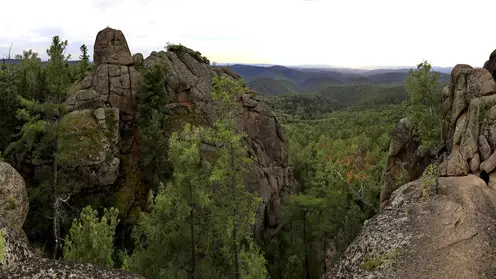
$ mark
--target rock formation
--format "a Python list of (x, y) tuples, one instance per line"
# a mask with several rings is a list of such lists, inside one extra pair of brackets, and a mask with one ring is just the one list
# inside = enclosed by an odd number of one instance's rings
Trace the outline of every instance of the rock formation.
[[(483, 69), (474, 69), (468, 65), (458, 65), (452, 69), (450, 85), (444, 88), (442, 94), (443, 138), (444, 153), (434, 163), (431, 159), (426, 161), (433, 163), (420, 178), (401, 187), (389, 195), (385, 195), (383, 208), (379, 214), (364, 223), (363, 230), (346, 251), (342, 259), (324, 278), (496, 278), (496, 270), (496, 182), (496, 84), (493, 77), (494, 71), (493, 65), (495, 57), (493, 53)], [(392, 164), (393, 168), (389, 167), (397, 151), (403, 148), (414, 139), (406, 132), (392, 139), (388, 163), (385, 174), (395, 177), (394, 172), (390, 171), (404, 159)], [(404, 158), (415, 161), (417, 157), (414, 143), (410, 149), (406, 149)], [(397, 129), (399, 131), (408, 126), (403, 119)], [(408, 171), (414, 170), (407, 163)], [(434, 170), (438, 165), (438, 174)]]
[[(171, 51), (152, 52), (145, 60), (140, 53), (132, 56), (123, 33), (118, 30), (107, 28), (99, 32), (95, 42), (94, 59), (96, 68), (93, 73), (75, 86), (66, 103), (70, 111), (69, 118), (83, 117), (90, 119), (92, 114), (95, 119), (90, 121), (93, 129), (88, 128), (84, 133), (98, 135), (101, 140), (94, 139), (95, 145), (94, 154), (88, 154), (91, 160), (81, 158), (79, 162), (67, 167), (78, 168), (90, 182), (91, 187), (112, 184), (117, 191), (114, 195), (119, 211), (132, 215), (147, 201), (147, 189), (142, 180), (139, 165), (139, 138), (137, 126), (137, 111), (136, 98), (140, 75), (137, 69), (146, 68), (158, 63), (166, 69), (164, 86), (167, 93), (167, 108), (172, 112), (164, 126), (169, 134), (182, 128), (185, 122), (193, 122), (198, 125), (210, 125), (215, 122), (217, 115), (210, 97), (212, 78), (219, 75), (235, 78), (240, 77), (224, 69), (211, 67), (193, 51), (185, 47), (178, 47)], [(255, 93), (246, 87), (239, 94), (239, 100), (242, 106), (238, 114), (238, 128), (249, 136), (246, 139), (251, 154), (256, 160), (256, 166), (246, 180), (246, 185), (250, 190), (259, 192), (263, 200), (263, 205), (259, 208), (255, 233), (259, 239), (273, 235), (279, 227), (281, 197), (295, 188), (296, 183), (288, 166), (288, 140), (279, 121), (268, 106), (255, 97)], [(118, 122), (119, 131), (118, 144), (115, 144), (114, 123)], [(120, 148), (116, 153), (116, 145)]]
[[(28, 245), (27, 240), (21, 227), (25, 217), (28, 204), (25, 184), (19, 173), (7, 163), (0, 162), (0, 191), (13, 194), (11, 195), (0, 195), (0, 204), (10, 204), (11, 208), (0, 207), (0, 237), (0, 243), (5, 244), (0, 246), (0, 278), (78, 278), (82, 279), (91, 278), (143, 278), (143, 277), (121, 270), (100, 268), (89, 264), (85, 264), (71, 263), (37, 257)], [(21, 218), (18, 218), (17, 223), (13, 222), (10, 216), (11, 212), (17, 212)], [(11, 205), (11, 197), (15, 197), (19, 201)]]
[[(246, 139), (250, 154), (256, 159), (255, 167), (247, 178), (246, 182), (248, 189), (259, 192), (264, 202), (259, 209), (255, 232), (259, 239), (273, 235), (278, 230), (280, 222), (280, 215), (281, 197), (286, 193), (290, 193), (296, 187), (296, 183), (288, 166), (288, 140), (278, 119), (268, 106), (255, 97), (256, 93), (245, 87), (239, 94), (240, 101), (242, 105), (237, 116), (238, 129), (248, 134)], [(194, 56), (190, 55), (191, 50), (184, 48), (183, 50), (154, 52), (144, 60), (144, 67), (146, 68), (158, 63), (165, 68), (166, 89), (170, 103), (168, 107), (172, 114), (167, 124), (171, 132), (180, 129), (186, 118), (200, 125), (210, 125), (214, 123), (217, 117), (215, 109), (210, 97), (213, 76), (221, 75), (232, 78), (240, 77), (223, 69), (213, 68), (197, 60)]]
[(474, 69), (467, 65), (457, 65), (452, 71), (451, 76), (452, 82), (443, 91), (442, 103), (443, 109), (445, 144), (447, 152), (447, 157), (440, 166), (441, 176), (461, 176), (470, 173), (477, 174), (484, 169), (487, 173), (492, 172), (496, 166), (496, 155), (491, 156), (496, 147), (496, 132), (495, 128), (496, 112), (496, 84), (491, 74), (486, 69)]
[(429, 155), (424, 154), (419, 151), (420, 141), (413, 135), (413, 125), (407, 118), (403, 118), (399, 122), (392, 134), (388, 153), (388, 157), (382, 177), (383, 184), (380, 196), (380, 204), (382, 209), (386, 206), (393, 191), (403, 184), (418, 179), (429, 163), (431, 159)]
[[(458, 278), (462, 279), (483, 278), (495, 278), (496, 274), (496, 212), (496, 192), (485, 184), (483, 180), (474, 175), (459, 177), (441, 177), (437, 184), (427, 176), (401, 187), (392, 194), (389, 205), (378, 215), (365, 222), (363, 230), (355, 240), (347, 249), (339, 264), (322, 278), (328, 279), (373, 278), (401, 278), (405, 279)], [(434, 191), (429, 194), (426, 190), (429, 186)]]
[(2, 220), (11, 226), (17, 228), (21, 228), (27, 216), (29, 208), (29, 203), (25, 186), (25, 183), (21, 175), (13, 168), (9, 164), (0, 161), (0, 198), (3, 200), (0, 203), (0, 220)]

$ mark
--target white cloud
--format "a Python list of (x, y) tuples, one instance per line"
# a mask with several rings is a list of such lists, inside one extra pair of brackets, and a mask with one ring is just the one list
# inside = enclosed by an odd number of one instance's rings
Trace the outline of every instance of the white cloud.
[[(469, 2), (458, 0), (403, 0), (316, 0), (312, 1), (292, 0), (94, 0), (87, 1), (74, 0), (10, 0), (0, 18), (0, 52), (5, 52), (12, 41), (17, 54), (23, 49), (32, 48), (44, 56), (52, 35), (60, 35), (71, 43), (87, 43), (91, 49), (97, 32), (107, 26), (123, 30), (132, 52), (141, 52), (147, 55), (153, 50), (162, 49), (167, 41), (184, 44), (200, 51), (216, 62), (242, 62), (288, 64), (324, 64), (344, 66), (413, 65), (426, 58), (435, 65), (448, 66), (463, 62), (480, 67), (496, 46), (496, 37), (492, 35), (492, 12), (496, 6), (496, 2), (489, 0), (474, 0)], [(70, 48), (73, 57), (77, 57), (78, 44)]]

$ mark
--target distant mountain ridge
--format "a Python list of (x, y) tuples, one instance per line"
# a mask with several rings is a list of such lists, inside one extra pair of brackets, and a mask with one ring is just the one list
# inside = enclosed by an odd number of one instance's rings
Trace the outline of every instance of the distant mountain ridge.
[[(275, 65), (258, 65), (234, 64), (228, 66), (232, 71), (238, 74), (244, 79), (248, 86), (261, 93), (272, 95), (303, 94), (322, 92), (326, 87), (367, 85), (402, 86), (410, 70), (409, 68), (395, 69), (381, 69), (367, 70), (340, 68), (298, 68)], [(439, 69), (439, 80), (441, 84), (446, 84), (450, 82), (449, 68), (441, 68), (437, 67), (432, 70)]]

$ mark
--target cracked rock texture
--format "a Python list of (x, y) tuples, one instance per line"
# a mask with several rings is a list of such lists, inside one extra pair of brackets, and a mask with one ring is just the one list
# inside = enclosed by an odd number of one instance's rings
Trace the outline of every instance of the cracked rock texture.
[[(438, 183), (431, 177), (423, 177), (401, 187), (392, 194), (390, 202), (378, 215), (365, 222), (363, 230), (348, 248), (339, 263), (322, 278), (329, 279), (348, 278), (400, 278), (404, 279), (459, 278), (496, 278), (496, 206), (496, 191), (488, 187), (483, 180), (474, 175), (438, 178)], [(428, 187), (432, 187), (428, 193), (424, 190)]]

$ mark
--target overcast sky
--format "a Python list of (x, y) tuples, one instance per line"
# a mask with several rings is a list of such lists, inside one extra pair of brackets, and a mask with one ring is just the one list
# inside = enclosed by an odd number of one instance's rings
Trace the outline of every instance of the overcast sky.
[(31, 48), (44, 58), (52, 36), (58, 35), (69, 41), (69, 51), (75, 59), (79, 54), (79, 46), (84, 43), (92, 50), (95, 37), (98, 31), (108, 26), (123, 30), (132, 53), (140, 52), (147, 56), (151, 51), (163, 49), (167, 41), (183, 44), (201, 52), (211, 60), (218, 62), (261, 63), (291, 65), (314, 64), (353, 67), (398, 66), (415, 65), (425, 58), (435, 66), (453, 66), (458, 63), (465, 63), (480, 67), (496, 47), (496, 38), (494, 34), (496, 1), (492, 0), (300, 0), (45, 0), (2, 0), (0, 16), (0, 54), (6, 53), (11, 43), (16, 54)]

